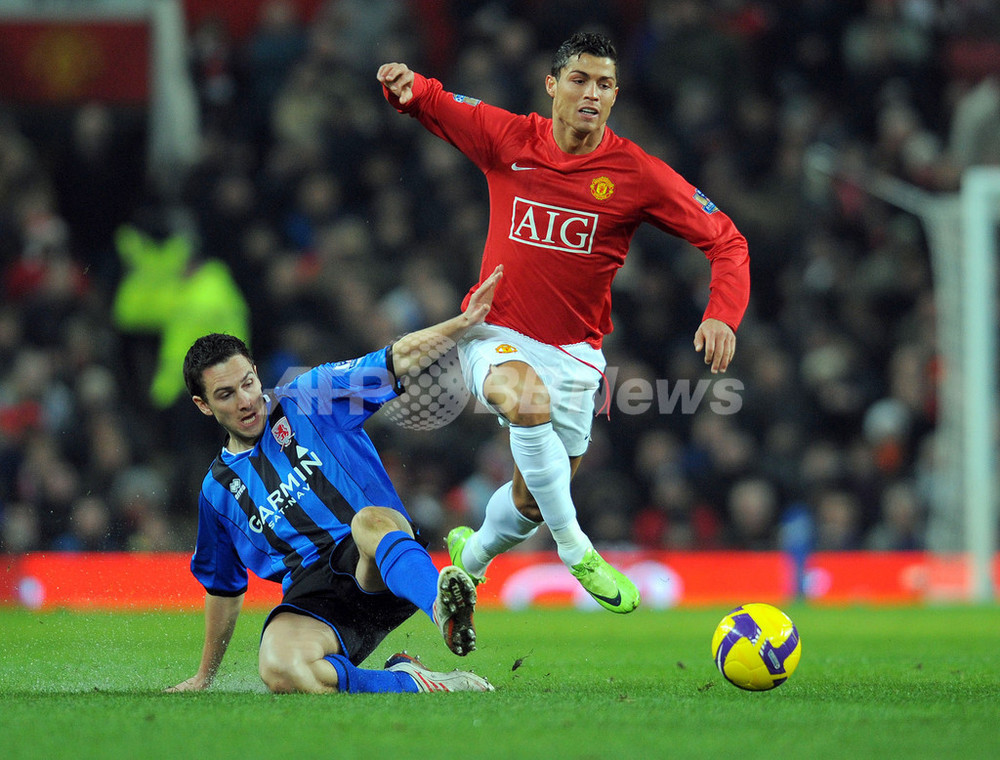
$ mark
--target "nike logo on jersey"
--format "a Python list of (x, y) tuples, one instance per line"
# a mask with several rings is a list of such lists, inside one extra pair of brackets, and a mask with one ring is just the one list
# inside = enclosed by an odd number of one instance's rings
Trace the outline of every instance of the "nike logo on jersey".
[(522, 166), (515, 162), (511, 164), (511, 169), (514, 171), (523, 171), (534, 170), (538, 168), (533, 166)]

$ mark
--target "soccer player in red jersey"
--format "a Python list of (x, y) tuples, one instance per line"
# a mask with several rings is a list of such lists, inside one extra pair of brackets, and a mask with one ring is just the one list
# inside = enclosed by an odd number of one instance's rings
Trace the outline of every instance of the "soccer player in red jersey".
[(515, 468), (512, 480), (493, 494), (478, 532), (464, 526), (449, 533), (448, 546), (452, 561), (481, 583), (491, 559), (528, 538), (544, 520), (553, 535), (561, 559), (589, 593), (606, 609), (625, 614), (639, 606), (639, 593), (634, 584), (599, 555), (579, 525), (569, 486), (589, 442), (595, 395), (603, 375), (602, 338), (611, 331), (611, 282), (625, 260), (634, 231), (645, 221), (702, 249), (711, 264), (710, 298), (693, 341), (713, 373), (725, 372), (735, 352), (736, 333), (749, 299), (749, 261), (746, 240), (731, 221), (707, 196), (660, 160), (615, 133), (606, 124), (618, 93), (617, 54), (613, 43), (602, 34), (577, 33), (558, 48), (544, 86), (552, 101), (552, 117), (517, 115), (468, 97), (447, 92), (440, 82), (412, 71), (403, 63), (384, 63), (376, 75), (390, 104), (460, 150), (484, 173), (489, 186), (490, 220), (480, 276), (484, 278), (501, 262), (505, 273), (487, 321), (458, 342), (463, 371), (472, 392), (508, 425)]

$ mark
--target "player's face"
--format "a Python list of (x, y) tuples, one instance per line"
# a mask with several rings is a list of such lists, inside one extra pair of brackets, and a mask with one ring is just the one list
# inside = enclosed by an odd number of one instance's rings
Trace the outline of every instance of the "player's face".
[(243, 355), (235, 355), (225, 361), (207, 368), (203, 373), (205, 397), (194, 397), (194, 402), (205, 415), (213, 415), (231, 437), (227, 447), (235, 452), (250, 449), (262, 435), (266, 421), (266, 408), (262, 388), (254, 366)]
[(591, 134), (601, 135), (617, 96), (616, 66), (611, 59), (582, 54), (570, 60), (561, 71), (558, 78), (548, 75), (546, 79), (546, 90), (553, 99), (553, 119), (561, 128), (568, 128), (581, 137)]

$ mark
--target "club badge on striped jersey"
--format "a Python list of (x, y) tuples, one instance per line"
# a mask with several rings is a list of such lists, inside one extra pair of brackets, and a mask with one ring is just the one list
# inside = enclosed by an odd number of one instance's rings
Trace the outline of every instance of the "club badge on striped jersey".
[(271, 428), (271, 432), (274, 438), (282, 448), (286, 447), (293, 440), (293, 433), (286, 416), (282, 416)]

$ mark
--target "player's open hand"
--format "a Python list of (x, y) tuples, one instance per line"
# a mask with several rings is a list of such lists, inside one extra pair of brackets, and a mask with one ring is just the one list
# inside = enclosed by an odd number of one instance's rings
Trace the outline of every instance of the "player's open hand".
[(414, 74), (405, 63), (385, 63), (378, 69), (377, 76), (378, 81), (390, 92), (395, 96), (401, 105), (408, 103), (412, 97), (412, 87), (414, 80)]
[(503, 274), (503, 265), (498, 265), (490, 275), (480, 285), (472, 294), (464, 314), (470, 326), (482, 323), (491, 308), (495, 292)]
[(697, 330), (694, 337), (694, 349), (699, 352), (704, 351), (704, 362), (710, 366), (713, 374), (726, 371), (735, 353), (736, 337), (732, 329), (722, 321), (710, 318), (704, 321)]

